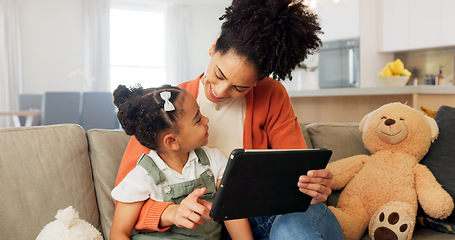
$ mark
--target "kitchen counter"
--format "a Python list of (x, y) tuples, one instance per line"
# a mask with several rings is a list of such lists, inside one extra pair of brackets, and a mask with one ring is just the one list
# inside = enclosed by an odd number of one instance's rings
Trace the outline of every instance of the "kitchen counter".
[(441, 86), (421, 85), (419, 86), (411, 86), (389, 87), (363, 88), (338, 88), (324, 89), (308, 90), (292, 91), (288, 91), (290, 97), (315, 97), (338, 96), (344, 96), (383, 95), (391, 95), (414, 94), (455, 94), (455, 86)]
[(421, 85), (419, 86), (387, 87), (367, 88), (347, 88), (325, 89), (294, 91), (289, 91), (294, 109), (300, 121), (305, 123), (318, 122), (359, 122), (366, 114), (383, 105), (392, 102), (401, 102), (420, 110), (422, 105), (432, 110), (437, 110), (442, 105), (452, 106), (455, 107), (455, 86), (433, 86)]

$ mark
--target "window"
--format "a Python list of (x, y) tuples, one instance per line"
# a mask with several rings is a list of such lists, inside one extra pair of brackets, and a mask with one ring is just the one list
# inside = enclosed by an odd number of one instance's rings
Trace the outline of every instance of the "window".
[(120, 84), (130, 86), (139, 83), (145, 88), (152, 87), (157, 87), (163, 85), (166, 81), (165, 56), (165, 16), (164, 11), (153, 11), (125, 9), (119, 9), (113, 8), (110, 12), (110, 82), (112, 92)]

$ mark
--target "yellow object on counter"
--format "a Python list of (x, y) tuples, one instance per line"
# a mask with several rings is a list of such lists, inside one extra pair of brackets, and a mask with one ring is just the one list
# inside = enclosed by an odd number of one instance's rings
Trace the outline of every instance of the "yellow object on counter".
[(404, 65), (402, 61), (400, 59), (396, 59), (393, 63), (392, 61), (391, 68), (391, 72), (392, 70), (393, 75), (399, 75), (397, 76), (401, 75), (404, 69)]
[(384, 68), (379, 72), (378, 77), (389, 77), (393, 76), (393, 74), (391, 70), (387, 67)]
[(388, 62), (384, 68), (378, 73), (378, 77), (382, 77), (401, 76), (405, 76), (409, 77), (411, 76), (411, 72), (405, 68), (404, 69), (404, 64), (398, 57), (396, 60), (392, 62)]

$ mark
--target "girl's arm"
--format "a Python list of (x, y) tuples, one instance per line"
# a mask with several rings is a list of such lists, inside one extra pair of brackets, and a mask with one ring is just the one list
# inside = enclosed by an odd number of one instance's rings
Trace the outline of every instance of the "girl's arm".
[(145, 201), (130, 203), (117, 202), (116, 206), (112, 226), (110, 232), (110, 240), (129, 240), (133, 229), (137, 221), (142, 207)]
[[(253, 240), (253, 237), (250, 225), (248, 219), (244, 218), (246, 219), (240, 219), (224, 221), (224, 223), (229, 234), (232, 240), (238, 240), (236, 239), (245, 240)], [(221, 178), (217, 180), (216, 189), (218, 190), (219, 186), (221, 182)]]
[[(152, 199), (148, 199), (142, 208), (137, 222), (135, 226), (137, 230), (146, 232), (155, 231), (165, 231), (169, 229), (169, 227), (165, 228), (160, 228), (159, 225), (160, 218), (167, 207), (173, 203), (166, 202), (157, 202)], [(137, 161), (143, 153), (148, 154), (151, 150), (140, 144), (133, 135), (130, 140), (122, 158), (118, 172), (115, 186), (117, 186), (133, 168), (137, 165)]]
[(250, 225), (248, 219), (244, 218), (246, 219), (240, 219), (224, 221), (227, 230), (232, 240), (238, 240), (236, 239), (245, 240), (253, 240), (253, 237)]

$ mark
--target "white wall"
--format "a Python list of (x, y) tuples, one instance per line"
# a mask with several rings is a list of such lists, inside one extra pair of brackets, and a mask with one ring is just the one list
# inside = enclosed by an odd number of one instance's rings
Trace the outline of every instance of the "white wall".
[[(23, 93), (43, 93), (47, 91), (78, 91), (82, 89), (81, 83), (77, 81), (68, 79), (68, 73), (83, 69), (83, 35), (82, 0), (23, 0), (22, 15), (22, 44), (23, 66)], [(208, 50), (219, 35), (221, 23), (218, 18), (224, 13), (224, 8), (230, 4), (230, 0), (185, 0), (185, 2), (192, 1), (192, 24), (189, 53), (190, 57), (190, 77), (194, 78), (204, 71), (209, 60)], [(360, 70), (361, 87), (377, 87), (376, 72), (383, 67), (384, 63), (393, 60), (393, 56), (390, 52), (382, 54), (377, 52), (380, 42), (380, 19), (377, 15), (381, 13), (378, 2), (379, 0), (361, 0), (360, 5), (360, 43), (361, 47), (360, 56), (361, 65)]]
[[(219, 20), (219, 17), (224, 14), (224, 10), (230, 3), (224, 0), (225, 4), (214, 5), (200, 4), (194, 4), (192, 7), (192, 25), (191, 34), (192, 34), (190, 42), (191, 46), (189, 50), (189, 54), (191, 58), (190, 63), (190, 69), (189, 73), (192, 78), (196, 78), (200, 74), (205, 71), (209, 60), (209, 56), (208, 53), (210, 48), (216, 40), (220, 33), (222, 21)], [(215, 0), (219, 2), (224, 2), (219, 0)]]
[(23, 0), (21, 12), (22, 30), (23, 82), (23, 87), (24, 93), (42, 93), (45, 91), (64, 91), (79, 90), (80, 88), (77, 82), (70, 82), (67, 78), (68, 73), (78, 69), (82, 69), (83, 64), (81, 6), (81, 0)]
[[(43, 93), (47, 91), (78, 91), (82, 89), (81, 82), (67, 79), (69, 73), (83, 69), (83, 33), (82, 0), (23, 0), (21, 21), (22, 25), (23, 84), (23, 93)], [(230, 0), (192, 0), (192, 35), (190, 41), (192, 47), (189, 52), (190, 56), (190, 73), (194, 78), (204, 71), (208, 60), (208, 51), (219, 34), (221, 23), (218, 19), (224, 12), (224, 8), (230, 4)]]

